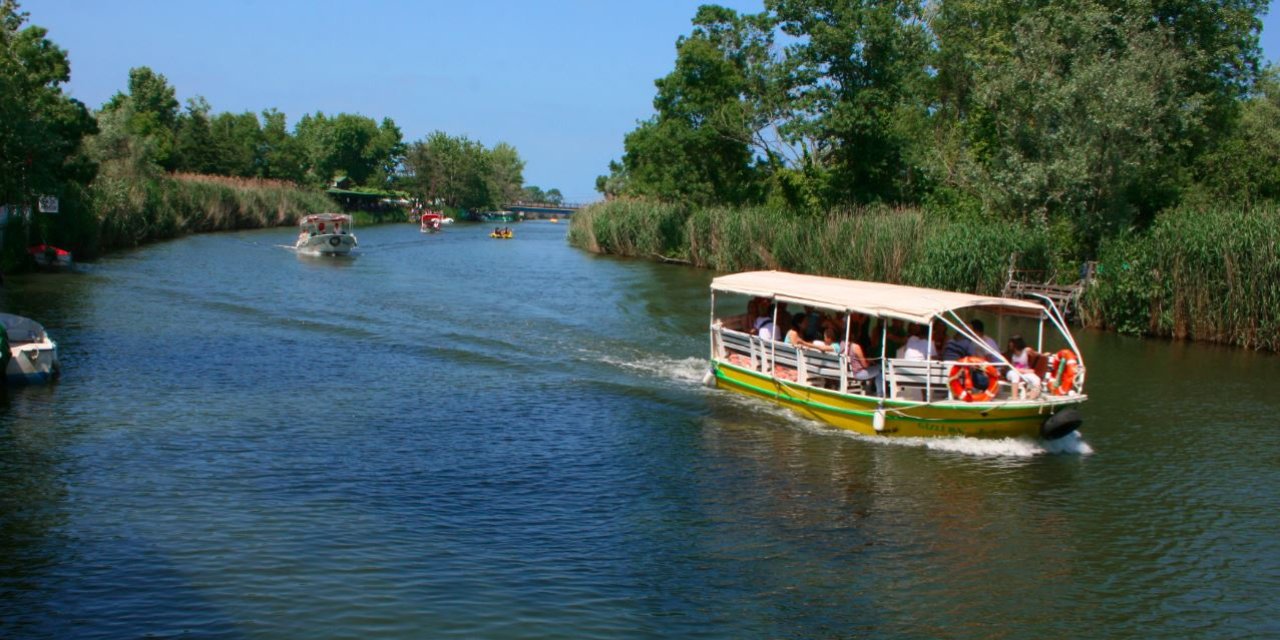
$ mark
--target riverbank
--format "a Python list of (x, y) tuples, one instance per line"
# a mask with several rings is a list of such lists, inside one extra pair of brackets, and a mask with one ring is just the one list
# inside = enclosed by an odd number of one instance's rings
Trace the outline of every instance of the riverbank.
[[(940, 219), (917, 209), (859, 210), (828, 217), (805, 216), (769, 208), (695, 208), (638, 200), (614, 200), (587, 207), (573, 215), (568, 240), (573, 246), (597, 253), (681, 262), (718, 271), (772, 269), (995, 295), (1004, 287), (1010, 255), (1018, 252), (1020, 268), (1052, 271), (1074, 281), (1079, 268), (1065, 255), (1070, 236), (1056, 228), (1005, 222), (978, 223)], [(1223, 343), (1254, 349), (1280, 351), (1280, 208), (1271, 205), (1246, 211), (1187, 206), (1162, 213), (1148, 231), (1130, 233), (1101, 243), (1097, 279), (1081, 300), (1082, 320), (1089, 326), (1147, 335)]]
[[(27, 267), (26, 245), (34, 241), (51, 243), (71, 250), (78, 260), (91, 260), (115, 250), (130, 248), (195, 233), (289, 226), (308, 213), (338, 210), (339, 206), (323, 192), (299, 186), (289, 181), (238, 178), (180, 173), (141, 178), (100, 176), (89, 189), (70, 194), (63, 199), (62, 213), (55, 215), (38, 215), (28, 231), (21, 220), (12, 220), (5, 232), (3, 267), (6, 272), (20, 271)], [(405, 219), (402, 211), (394, 210), (374, 213), (359, 211), (351, 212), (358, 226)]]
[(97, 235), (83, 250), (91, 256), (117, 249), (132, 247), (193, 233), (292, 225), (304, 214), (334, 209), (336, 205), (321, 192), (300, 187), (285, 181), (235, 178), (190, 174), (171, 174), (143, 180), (99, 179), (91, 188), (94, 216), (97, 223)]

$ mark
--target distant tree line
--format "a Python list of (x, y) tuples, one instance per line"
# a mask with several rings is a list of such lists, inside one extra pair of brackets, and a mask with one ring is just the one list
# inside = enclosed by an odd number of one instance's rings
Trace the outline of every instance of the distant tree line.
[(491, 208), (524, 198), (523, 161), (514, 147), (503, 142), (490, 147), (464, 137), (436, 131), (420, 141), (405, 143), (401, 130), (391, 118), (376, 119), (356, 114), (304, 114), (290, 130), (284, 113), (272, 108), (259, 113), (215, 113), (208, 100), (197, 95), (181, 106), (167, 78), (148, 67), (130, 69), (127, 86), (94, 112), (62, 91), (71, 76), (67, 53), (47, 38), (47, 29), (25, 24), (27, 17), (15, 0), (0, 0), (0, 204), (30, 205), (38, 195), (55, 195), (90, 218), (94, 185), (110, 181), (116, 191), (162, 178), (169, 173), (188, 173), (290, 182), (308, 189), (325, 189), (339, 176), (365, 191), (405, 192), (426, 202), (467, 209)]
[(596, 184), (601, 193), (699, 205), (770, 205), (813, 214), (875, 203), (926, 207), (953, 215), (1067, 225), (1085, 254), (1104, 236), (1150, 224), (1156, 212), (1189, 201), (1251, 202), (1280, 196), (1280, 88), (1273, 70), (1261, 68), (1258, 38), (1266, 0), (1074, 0), (1070, 2), (1027, 2), (1020, 0), (765, 0), (763, 13), (745, 15), (713, 4), (698, 8), (691, 33), (677, 40), (674, 70), (656, 81), (655, 113), (624, 138), (624, 154)]

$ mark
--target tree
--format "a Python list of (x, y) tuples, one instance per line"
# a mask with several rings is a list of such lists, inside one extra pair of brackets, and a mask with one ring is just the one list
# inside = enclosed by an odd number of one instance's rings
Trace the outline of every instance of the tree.
[[(656, 82), (655, 115), (642, 123), (624, 139), (625, 154), (621, 165), (629, 180), (612, 182), (615, 188), (625, 184), (625, 192), (662, 199), (705, 203), (716, 202), (741, 203), (759, 199), (759, 175), (753, 166), (756, 154), (773, 157), (768, 135), (764, 133), (773, 121), (775, 101), (771, 19), (766, 14), (742, 15), (723, 7), (708, 5), (699, 8), (691, 35), (678, 39), (675, 70)], [(597, 182), (602, 187), (609, 183), (607, 178)]]
[(407, 172), (406, 181), (414, 194), (428, 202), (439, 202), (447, 206), (471, 210), (493, 207), (518, 200), (522, 193), (521, 187), (523, 162), (513, 146), (500, 142), (492, 149), (486, 149), (483, 145), (464, 136), (454, 137), (435, 130), (423, 140), (410, 144), (405, 160)]
[(489, 169), (488, 173), (489, 185), (488, 189), (491, 194), (495, 204), (499, 205), (513, 202), (520, 199), (524, 162), (520, 157), (516, 149), (511, 145), (504, 142), (500, 142), (487, 152)]
[[(215, 173), (218, 165), (214, 139), (210, 126), (210, 115), (211, 107), (206, 99), (200, 96), (188, 100), (186, 110), (178, 119), (175, 139), (176, 155), (175, 168), (180, 171), (196, 173)], [(104, 111), (104, 115), (109, 115), (112, 111)]]
[(298, 140), (287, 131), (286, 115), (273, 108), (262, 112), (262, 125), (263, 149), (259, 175), (264, 178), (287, 180), (301, 183), (305, 178), (305, 163), (304, 152)]
[(331, 119), (319, 111), (314, 115), (304, 115), (294, 131), (306, 153), (309, 174), (316, 183), (326, 183), (338, 175), (344, 175), (358, 185), (385, 186), (402, 160), (404, 149), (400, 131), (391, 119), (384, 119), (380, 127), (372, 118), (350, 114), (339, 114)]
[(265, 142), (257, 116), (251, 112), (236, 114), (225, 112), (215, 117), (210, 124), (214, 148), (217, 160), (213, 172), (222, 175), (245, 177), (257, 177), (263, 162), (262, 158)]
[(85, 105), (63, 94), (62, 85), (70, 80), (70, 69), (66, 52), (47, 39), (45, 29), (35, 26), (22, 27), (27, 17), (14, 0), (2, 0), (0, 4), (0, 171), (0, 204), (32, 204), (35, 197), (44, 194), (60, 195), (69, 184), (87, 184), (94, 176), (97, 168), (81, 153), (83, 137), (96, 131), (96, 124)]
[(923, 24), (923, 9), (918, 1), (838, 0), (771, 0), (765, 5), (775, 13), (782, 32), (795, 40), (787, 48), (786, 92), (794, 97), (794, 115), (781, 130), (804, 149), (807, 174), (820, 176), (829, 202), (911, 201), (918, 197), (916, 168), (908, 161), (913, 131), (902, 124), (917, 121), (927, 110), (929, 35)]
[(179, 112), (179, 105), (174, 90), (163, 75), (157, 74), (148, 67), (131, 68), (129, 73), (128, 94), (117, 92), (103, 107), (103, 112), (113, 112), (128, 104), (130, 116), (127, 125), (130, 134), (150, 138), (155, 160), (163, 168), (173, 170), (178, 164), (179, 160), (175, 151), (175, 146)]

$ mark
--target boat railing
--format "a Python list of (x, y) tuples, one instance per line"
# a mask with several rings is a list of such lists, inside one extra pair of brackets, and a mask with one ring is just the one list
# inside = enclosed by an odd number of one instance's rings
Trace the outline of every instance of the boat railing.
[(725, 327), (721, 324), (713, 327), (713, 341), (716, 359), (738, 366), (762, 372), (783, 381), (836, 390), (847, 393), (852, 387), (861, 390), (861, 383), (850, 378), (847, 358), (843, 355), (798, 347), (782, 342), (767, 341), (745, 332)]
[[(749, 333), (729, 328), (718, 322), (712, 329), (713, 357), (719, 361), (766, 374), (781, 381), (863, 395), (874, 395), (873, 380), (856, 381), (851, 375), (847, 356), (794, 346), (783, 342), (767, 341)], [(1006, 367), (998, 363), (921, 360), (886, 358), (883, 363), (885, 392), (888, 399), (921, 402), (959, 401), (952, 392), (950, 385), (952, 372), (956, 367), (985, 369), (990, 366), (996, 368), (996, 390), (989, 402), (1036, 402), (1035, 398), (1019, 397), (1013, 384), (1005, 378)], [(1062, 396), (1053, 397), (1042, 381), (1039, 400), (1049, 404)], [(1043, 381), (1045, 368), (1042, 360), (1032, 374)], [(1081, 368), (1075, 380), (1076, 394), (1083, 393), (1079, 386), (1083, 377)]]

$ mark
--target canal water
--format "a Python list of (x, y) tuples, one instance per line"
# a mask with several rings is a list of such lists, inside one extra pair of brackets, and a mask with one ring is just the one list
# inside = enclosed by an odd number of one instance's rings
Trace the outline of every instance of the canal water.
[(1091, 368), (1083, 435), (1051, 450), (1028, 442), (886, 441), (840, 433), (754, 401), (704, 387), (708, 271), (595, 256), (567, 247), (564, 224), (517, 224), (515, 240), (491, 240), (486, 226), (458, 224), (429, 237), (407, 224), (359, 229), (360, 255), (346, 260), (294, 256), (289, 229), (196, 236), (115, 255), (71, 274), (10, 277), (0, 292), (0, 308), (41, 320), (60, 344), (64, 378), (49, 388), (10, 389), (0, 401), (0, 638), (834, 638), (1235, 638), (1280, 636), (1280, 519), (1280, 358), (1229, 349), (1085, 333), (1079, 336)]

